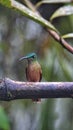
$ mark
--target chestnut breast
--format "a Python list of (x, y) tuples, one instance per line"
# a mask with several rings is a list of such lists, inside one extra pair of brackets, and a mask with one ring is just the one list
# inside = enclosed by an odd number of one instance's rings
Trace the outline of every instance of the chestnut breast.
[(28, 81), (31, 82), (39, 82), (41, 80), (42, 76), (42, 72), (40, 64), (36, 61), (37, 62), (33, 62), (29, 64), (28, 65), (26, 69), (26, 76)]

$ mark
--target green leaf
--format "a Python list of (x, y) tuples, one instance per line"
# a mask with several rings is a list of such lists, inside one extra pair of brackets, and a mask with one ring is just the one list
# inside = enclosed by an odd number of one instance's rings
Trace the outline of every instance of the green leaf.
[(72, 1), (70, 0), (43, 0), (41, 1), (36, 4), (36, 8), (37, 8), (43, 4), (48, 4), (53, 3), (51, 4), (62, 3), (67, 3)]
[(68, 33), (70, 34), (66, 34), (61, 37), (63, 38), (73, 38), (73, 33)]
[(10, 130), (10, 127), (8, 118), (3, 108), (0, 106), (0, 129), (5, 130)]
[(73, 6), (69, 5), (65, 6), (64, 6), (56, 10), (53, 14), (50, 19), (51, 21), (55, 18), (63, 16), (72, 15), (73, 13)]
[(10, 7), (11, 3), (11, 1), (9, 0), (0, 0), (0, 2), (1, 4), (7, 6), (5, 7)]
[[(46, 27), (57, 32), (58, 32), (56, 28), (51, 24), (52, 23), (46, 20), (36, 12), (34, 12), (32, 11), (22, 4), (14, 0), (7, 0), (7, 1), (11, 1), (11, 5), (10, 3), (9, 6), (9, 8), (11, 8), (15, 9), (19, 11), (27, 17), (33, 20)], [(1, 3), (3, 2), (5, 5), (6, 4), (5, 6), (8, 6), (7, 4), (5, 1), (5, 4), (4, 2), (4, 0), (2, 0), (2, 2), (0, 0), (0, 4)]]

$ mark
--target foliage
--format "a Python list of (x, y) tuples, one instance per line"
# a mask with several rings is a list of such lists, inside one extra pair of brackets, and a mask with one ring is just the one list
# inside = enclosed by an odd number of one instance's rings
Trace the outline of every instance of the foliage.
[(55, 27), (48, 21), (43, 18), (39, 15), (38, 14), (38, 13), (33, 12), (25, 6), (24, 6), (18, 2), (17, 2), (14, 0), (13, 1), (11, 0), (11, 3), (9, 4), (8, 5), (6, 1), (6, 3), (3, 1), (0, 2), (1, 3), (8, 7), (13, 8), (14, 8), (19, 11), (21, 12), (26, 16), (39, 23), (44, 26), (48, 27), (50, 29), (57, 31)]
[(10, 0), (0, 0), (0, 3), (5, 6), (10, 7), (11, 3)]
[[(48, 21), (43, 18), (39, 15), (38, 16), (38, 12), (37, 11), (36, 13), (32, 11), (25, 6), (24, 6), (18, 2), (17, 2), (14, 0), (10, 0), (4, 1), (6, 0), (1, 0), (0, 3), (8, 7), (17, 9), (18, 10), (23, 13), (24, 13), (24, 15), (39, 23), (44, 26), (48, 27), (48, 28), (58, 32), (58, 30), (51, 24), (52, 23)], [(50, 18), (51, 21), (58, 17), (69, 15), (72, 15), (73, 13), (73, 6), (71, 5), (67, 5), (65, 6), (60, 8), (56, 11), (54, 12)], [(37, 5), (39, 5), (39, 6), (44, 3), (50, 3), (50, 1), (46, 0), (48, 1), (43, 0), (42, 2), (38, 2), (36, 6), (32, 6), (32, 10), (34, 7), (35, 12), (36, 10)], [(30, 2), (26, 2), (26, 0), (25, 0), (25, 4), (27, 4), (27, 6), (31, 8), (31, 4)], [(59, 1), (54, 1), (57, 3), (58, 2), (59, 4)], [(70, 2), (68, 1), (61, 1), (64, 2)], [(53, 3), (55, 2), (53, 1), (52, 1)], [(30, 5), (28, 5), (29, 3)]]
[(3, 107), (0, 106), (0, 129), (5, 130), (10, 130), (9, 120), (3, 108)]

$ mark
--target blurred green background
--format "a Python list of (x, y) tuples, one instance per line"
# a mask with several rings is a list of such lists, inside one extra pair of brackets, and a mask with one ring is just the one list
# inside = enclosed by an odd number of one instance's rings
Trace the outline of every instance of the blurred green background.
[[(26, 81), (25, 69), (27, 64), (27, 62), (21, 62), (19, 63), (18, 59), (23, 56), (27, 54), (32, 52), (36, 52), (38, 56), (38, 60), (41, 64), (43, 73), (43, 77), (42, 81), (51, 81), (49, 82), (57, 81), (55, 82), (61, 81), (65, 82), (66, 81), (73, 81), (73, 55), (71, 54), (66, 50), (51, 37), (42, 26), (31, 20), (27, 18), (20, 13), (16, 11), (6, 8), (1, 5), (0, 6), (0, 78), (7, 77), (8, 77), (14, 80), (25, 81)], [(30, 100), (19, 100), (8, 102), (1, 102), (0, 100), (0, 130), (73, 130), (73, 99), (67, 99), (69, 98), (65, 99), (44, 99), (39, 103), (34, 103)], [(60, 32), (62, 34), (73, 32), (73, 15), (70, 16), (58, 18), (53, 21), (53, 23), (55, 26)], [(63, 5), (61, 4), (54, 4), (56, 5), (50, 4), (45, 4), (41, 6), (40, 6), (38, 10), (44, 18), (49, 19), (50, 15), (59, 7)], [(71, 44), (73, 43), (73, 39), (67, 39), (67, 41)], [(38, 1), (34, 0), (34, 4)]]

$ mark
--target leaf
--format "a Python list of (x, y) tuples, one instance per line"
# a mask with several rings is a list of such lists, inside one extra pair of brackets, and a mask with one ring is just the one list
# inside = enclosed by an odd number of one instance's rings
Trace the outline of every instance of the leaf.
[(10, 0), (0, 0), (0, 3), (3, 5), (7, 5), (5, 6), (9, 7), (11, 3)]
[[(51, 22), (48, 21), (43, 18), (42, 16), (39, 15), (37, 12), (34, 12), (30, 10), (29, 8), (26, 7), (26, 6), (14, 0), (6, 0), (12, 2), (9, 5), (7, 5), (7, 2), (6, 5), (5, 5), (5, 2), (4, 2), (5, 0), (2, 0), (0, 1), (1, 4), (3, 2), (6, 7), (9, 6), (9, 8), (12, 8), (19, 11), (27, 17), (37, 22), (38, 23), (52, 30), (54, 30), (54, 31), (58, 32), (58, 30), (52, 25)], [(1, 2), (1, 1), (3, 1)]]
[(63, 16), (72, 15), (73, 13), (73, 6), (69, 5), (65, 6), (64, 6), (56, 10), (53, 14), (50, 19), (51, 21), (55, 18)]
[(66, 34), (61, 37), (63, 38), (73, 38), (73, 33), (68, 33), (70, 34)]
[(47, 4), (48, 2), (48, 4), (53, 3), (51, 4), (62, 3), (67, 3), (72, 1), (70, 0), (43, 0), (41, 1), (36, 4), (36, 8), (37, 8), (43, 4)]
[(0, 106), (0, 129), (5, 130), (10, 130), (10, 127), (8, 118), (3, 108)]

